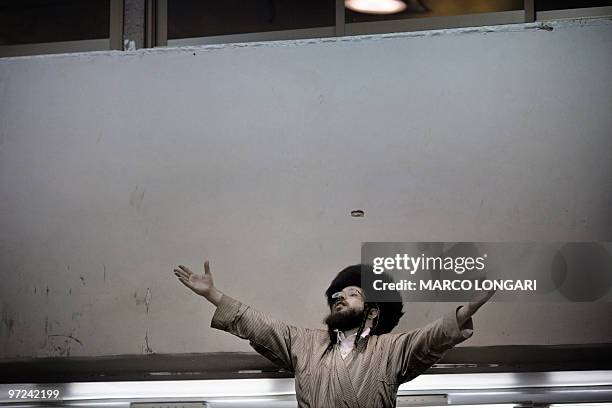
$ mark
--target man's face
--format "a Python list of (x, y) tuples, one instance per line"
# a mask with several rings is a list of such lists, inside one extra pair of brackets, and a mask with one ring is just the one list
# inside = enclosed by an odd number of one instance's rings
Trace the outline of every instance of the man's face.
[(332, 295), (332, 301), (330, 313), (324, 321), (331, 329), (336, 329), (344, 331), (356, 328), (360, 326), (363, 317), (364, 305), (364, 299), (361, 288), (357, 286), (348, 286), (341, 291)]

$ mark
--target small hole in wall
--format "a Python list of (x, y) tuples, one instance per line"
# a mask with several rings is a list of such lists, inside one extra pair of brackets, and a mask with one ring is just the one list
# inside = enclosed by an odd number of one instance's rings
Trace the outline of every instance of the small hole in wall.
[(350, 211), (351, 217), (357, 218), (361, 218), (365, 216), (365, 214), (364, 210), (358, 209)]
[(197, 53), (193, 53), (193, 56), (197, 55), (195, 54)]

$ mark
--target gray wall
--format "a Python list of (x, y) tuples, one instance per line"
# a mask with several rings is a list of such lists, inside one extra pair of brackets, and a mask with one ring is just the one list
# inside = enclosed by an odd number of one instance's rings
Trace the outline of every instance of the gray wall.
[[(246, 342), (209, 328), (213, 307), (178, 283), (170, 271), (180, 262), (201, 271), (203, 258), (209, 257), (217, 284), (224, 292), (297, 325), (318, 327), (326, 309), (322, 293), (333, 275), (345, 265), (359, 261), (361, 241), (429, 241), (612, 240), (612, 52), (612, 21), (551, 22), (552, 31), (528, 25), (323, 40), (0, 59), (0, 258), (1, 288), (0, 357), (232, 351), (250, 351)], [(531, 304), (493, 303), (480, 310), (475, 321), (477, 332), (465, 345), (598, 343), (612, 341), (612, 304)], [(416, 328), (452, 309), (453, 304), (410, 304), (399, 329)], [(365, 219), (350, 218), (350, 209), (365, 209)]]

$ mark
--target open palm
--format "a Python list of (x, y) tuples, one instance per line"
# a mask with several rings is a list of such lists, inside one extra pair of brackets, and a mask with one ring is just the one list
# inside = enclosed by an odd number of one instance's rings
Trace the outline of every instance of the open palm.
[(205, 260), (204, 267), (204, 274), (200, 275), (193, 272), (185, 266), (181, 265), (174, 269), (174, 273), (178, 278), (180, 282), (197, 294), (203, 296), (207, 296), (214, 287), (212, 275), (210, 272), (209, 262)]

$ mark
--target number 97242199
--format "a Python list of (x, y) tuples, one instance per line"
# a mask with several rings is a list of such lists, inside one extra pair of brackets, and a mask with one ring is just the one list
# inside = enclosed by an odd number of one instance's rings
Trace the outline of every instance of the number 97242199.
[(8, 397), (11, 399), (60, 399), (60, 389), (8, 389)]

